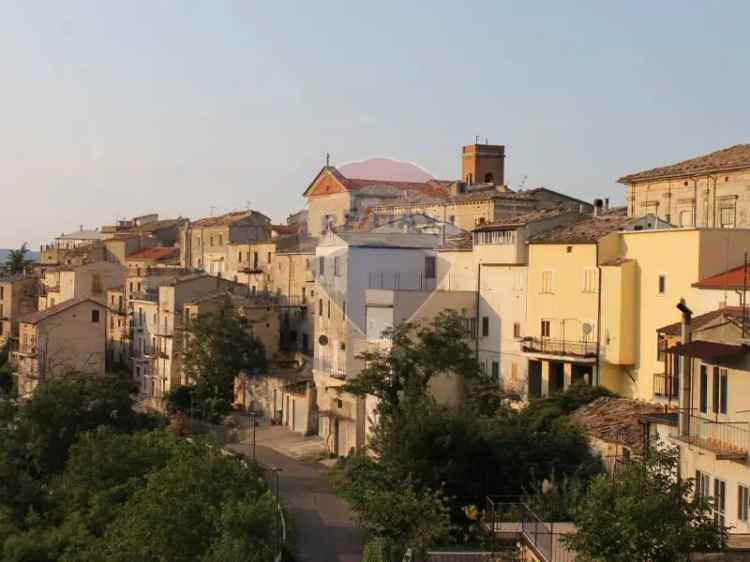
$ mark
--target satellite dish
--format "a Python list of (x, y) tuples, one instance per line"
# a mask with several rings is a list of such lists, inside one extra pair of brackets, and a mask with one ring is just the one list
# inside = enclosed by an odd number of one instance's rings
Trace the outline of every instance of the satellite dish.
[(582, 326), (582, 330), (584, 335), (590, 335), (593, 330), (593, 326), (589, 323), (583, 323)]
[(328, 344), (328, 337), (325, 335), (321, 335), (318, 340), (320, 345), (325, 346)]

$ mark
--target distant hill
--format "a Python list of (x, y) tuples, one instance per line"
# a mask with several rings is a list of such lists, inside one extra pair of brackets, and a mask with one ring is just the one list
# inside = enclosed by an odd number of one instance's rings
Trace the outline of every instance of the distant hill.
[(435, 178), (429, 172), (413, 163), (396, 160), (388, 158), (378, 157), (355, 162), (348, 163), (337, 167), (344, 176), (351, 178), (385, 180), (415, 182), (424, 182)]
[[(11, 250), (12, 249), (0, 249), (0, 266), (4, 265)], [(34, 251), (29, 251), (26, 255), (27, 259), (35, 261), (39, 258), (39, 253)]]

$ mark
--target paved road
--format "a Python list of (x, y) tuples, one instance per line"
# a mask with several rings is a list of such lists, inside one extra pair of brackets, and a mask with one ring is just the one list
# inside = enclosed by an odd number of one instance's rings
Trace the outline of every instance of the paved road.
[[(362, 554), (363, 534), (354, 523), (352, 515), (346, 503), (334, 494), (323, 472), (323, 467), (316, 464), (302, 462), (276, 451), (265, 445), (256, 444), (256, 460), (267, 467), (275, 466), (282, 469), (280, 476), (280, 494), (282, 503), (292, 515), (296, 541), (297, 559), (301, 562), (361, 562)], [(259, 430), (258, 443), (267, 442), (272, 435), (281, 437), (281, 428), (274, 428), (269, 430)], [(245, 442), (238, 444), (232, 444), (230, 448), (251, 458), (252, 448), (250, 443)]]

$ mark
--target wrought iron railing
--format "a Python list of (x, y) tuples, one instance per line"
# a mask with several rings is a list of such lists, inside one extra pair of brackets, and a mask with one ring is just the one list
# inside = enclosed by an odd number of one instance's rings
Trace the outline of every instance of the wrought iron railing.
[(725, 422), (692, 415), (686, 412), (680, 412), (681, 417), (679, 426), (673, 429), (673, 437), (684, 442), (715, 452), (719, 457), (746, 459), (750, 450), (750, 427), (746, 424), (741, 424), (734, 422)]
[(597, 351), (597, 342), (585, 340), (581, 341), (545, 338), (527, 337), (523, 339), (522, 347), (524, 352), (543, 353), (553, 355), (557, 355), (587, 357), (596, 357)]
[(677, 376), (664, 373), (654, 373), (653, 378), (653, 394), (655, 398), (668, 399), (677, 399), (679, 395), (679, 379)]
[(548, 522), (539, 517), (527, 504), (517, 498), (507, 497), (487, 497), (483, 517), (483, 522), (490, 531), (493, 538), (491, 550), (495, 550), (494, 545), (494, 535), (512, 535), (517, 536), (534, 550), (543, 562), (574, 562), (576, 558), (575, 552), (567, 548), (560, 540), (567, 534), (571, 534), (570, 525), (566, 524), (567, 530), (560, 529), (560, 523)]

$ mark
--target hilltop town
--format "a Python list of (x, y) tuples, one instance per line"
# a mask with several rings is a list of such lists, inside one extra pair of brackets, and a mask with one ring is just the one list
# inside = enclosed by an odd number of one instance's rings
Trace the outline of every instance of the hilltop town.
[[(679, 477), (696, 479), (697, 493), (713, 497), (713, 513), (737, 546), (750, 531), (750, 391), (750, 329), (746, 304), (750, 239), (750, 145), (740, 145), (619, 178), (626, 205), (614, 207), (605, 197), (586, 201), (544, 186), (514, 192), (506, 184), (506, 151), (503, 145), (473, 144), (460, 148), (460, 178), (416, 182), (348, 177), (329, 163), (311, 176), (309, 186), (298, 186), (305, 210), (291, 209), (286, 224), (274, 224), (261, 208), (193, 218), (146, 214), (112, 224), (78, 228), (50, 239), (33, 263), (19, 263), (0, 276), (0, 348), (7, 349), (11, 392), (21, 401), (30, 399), (47, 383), (73, 373), (132, 381), (139, 410), (170, 414), (176, 390), (193, 384), (194, 360), (187, 349), (192, 324), (228, 309), (262, 346), (265, 358), (256, 368), (236, 373), (231, 401), (237, 411), (255, 413), (297, 435), (316, 436), (329, 457), (348, 457), (367, 450), (382, 399), (352, 386), (373, 359), (393, 352), (393, 336), (405, 322), (429, 327), (450, 311), (459, 319), (478, 371), (500, 401), (516, 409), (582, 386), (601, 387), (618, 398), (601, 398), (575, 411), (571, 418), (612, 475), (656, 440), (679, 447)], [(456, 412), (464, 409), (472, 381), (440, 372), (427, 386), (434, 403)], [(538, 559), (545, 560), (545, 546), (530, 544)]]

